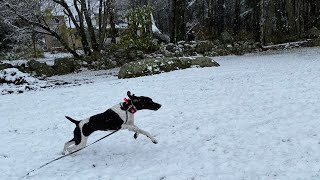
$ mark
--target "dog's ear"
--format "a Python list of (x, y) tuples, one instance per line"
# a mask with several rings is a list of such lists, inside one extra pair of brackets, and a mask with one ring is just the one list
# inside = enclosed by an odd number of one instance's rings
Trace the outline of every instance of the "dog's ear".
[(131, 100), (134, 96), (134, 93), (132, 96), (130, 91), (127, 91), (127, 95)]

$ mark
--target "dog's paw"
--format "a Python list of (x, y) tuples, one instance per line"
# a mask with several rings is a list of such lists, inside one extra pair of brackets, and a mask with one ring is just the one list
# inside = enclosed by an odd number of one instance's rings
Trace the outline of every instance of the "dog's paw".
[(159, 142), (155, 139), (151, 139), (154, 144), (157, 144)]
[(137, 139), (139, 135), (139, 133), (135, 133), (134, 135), (134, 139)]

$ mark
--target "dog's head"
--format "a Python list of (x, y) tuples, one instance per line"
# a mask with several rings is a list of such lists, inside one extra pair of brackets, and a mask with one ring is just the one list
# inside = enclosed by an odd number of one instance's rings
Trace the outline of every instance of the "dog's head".
[(136, 108), (138, 110), (147, 109), (151, 110), (155, 110), (155, 111), (159, 109), (160, 109), (161, 105), (155, 102), (153, 102), (153, 100), (151, 98), (143, 96), (139, 96), (131, 95), (131, 92), (129, 91), (128, 90), (127, 94), (130, 99), (132, 103)]

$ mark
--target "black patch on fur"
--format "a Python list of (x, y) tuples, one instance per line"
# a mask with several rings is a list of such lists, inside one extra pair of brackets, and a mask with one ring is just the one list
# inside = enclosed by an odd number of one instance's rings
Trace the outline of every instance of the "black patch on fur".
[(161, 106), (161, 105), (155, 102), (150, 98), (149, 97), (141, 96), (140, 97), (134, 96), (132, 100), (135, 107), (139, 110), (145, 109), (154, 110), (158, 110)]
[(81, 141), (81, 135), (80, 128), (77, 126), (74, 130), (74, 137), (75, 145), (78, 145)]
[(77, 125), (78, 125), (80, 121), (75, 120), (70, 117), (66, 116), (65, 116), (68, 120)]
[(90, 117), (88, 123), (84, 124), (82, 128), (82, 132), (84, 136), (88, 136), (95, 131), (100, 130), (106, 131), (109, 130), (119, 130), (124, 122), (117, 113), (110, 109), (109, 109), (103, 113), (98, 114)]

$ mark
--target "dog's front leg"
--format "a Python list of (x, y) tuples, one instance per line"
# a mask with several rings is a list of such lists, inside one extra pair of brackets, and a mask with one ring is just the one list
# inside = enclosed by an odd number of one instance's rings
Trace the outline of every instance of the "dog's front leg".
[(137, 133), (138, 136), (138, 134), (142, 134), (146, 136), (155, 144), (159, 143), (158, 142), (150, 133), (141, 129), (134, 125), (122, 125), (123, 130), (124, 129), (129, 129), (127, 130), (135, 132), (135, 138)]

